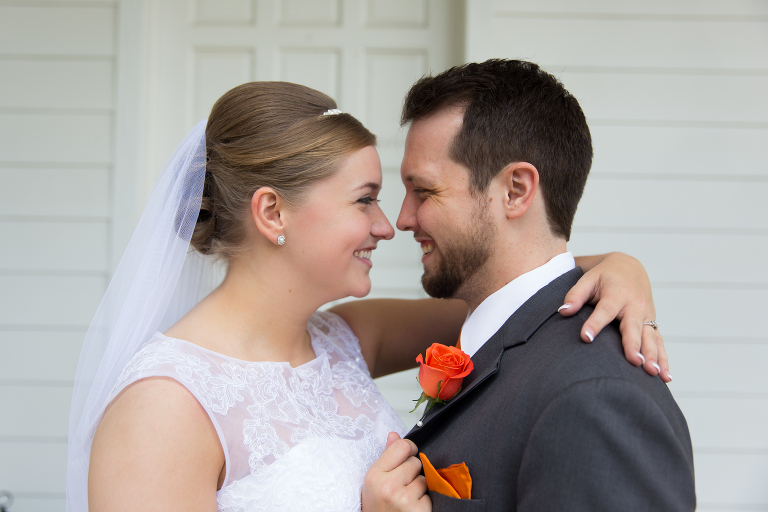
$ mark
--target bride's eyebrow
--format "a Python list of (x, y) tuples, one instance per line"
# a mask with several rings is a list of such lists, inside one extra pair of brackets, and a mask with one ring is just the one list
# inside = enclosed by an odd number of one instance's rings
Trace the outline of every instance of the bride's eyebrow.
[(356, 191), (361, 190), (367, 188), (371, 188), (373, 193), (374, 192), (378, 191), (381, 187), (378, 183), (372, 182), (368, 182), (360, 186), (353, 190)]

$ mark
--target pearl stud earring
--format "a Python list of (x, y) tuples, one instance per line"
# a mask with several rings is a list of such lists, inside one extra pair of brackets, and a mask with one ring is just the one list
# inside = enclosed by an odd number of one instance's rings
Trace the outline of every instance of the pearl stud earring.
[(277, 244), (281, 246), (284, 245), (286, 240), (284, 236), (283, 235), (279, 235), (277, 238)]

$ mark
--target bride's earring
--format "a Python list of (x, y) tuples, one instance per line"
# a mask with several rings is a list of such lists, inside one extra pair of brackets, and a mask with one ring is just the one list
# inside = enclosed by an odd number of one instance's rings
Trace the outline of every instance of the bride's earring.
[(277, 238), (277, 244), (281, 246), (284, 245), (286, 240), (284, 236), (283, 235), (279, 235)]

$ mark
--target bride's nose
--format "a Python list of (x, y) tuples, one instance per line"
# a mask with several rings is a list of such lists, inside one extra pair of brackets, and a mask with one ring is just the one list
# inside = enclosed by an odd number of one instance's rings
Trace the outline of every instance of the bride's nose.
[(388, 240), (392, 239), (394, 235), (394, 228), (388, 220), (383, 212), (379, 209), (378, 215), (373, 224), (371, 230), (371, 234), (376, 237), (381, 239)]

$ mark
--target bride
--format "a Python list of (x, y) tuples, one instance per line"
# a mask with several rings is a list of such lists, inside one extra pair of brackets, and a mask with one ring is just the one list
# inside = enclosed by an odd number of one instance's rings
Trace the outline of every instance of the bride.
[[(467, 312), (462, 302), (438, 300), (368, 300), (317, 311), (323, 304), (349, 296), (362, 297), (370, 292), (371, 253), (380, 241), (391, 239), (395, 232), (377, 204), (382, 176), (374, 136), (350, 115), (335, 110), (335, 102), (322, 93), (291, 83), (265, 82), (239, 85), (216, 101), (207, 124), (200, 122), (180, 145), (167, 164), (87, 334), (78, 367), (70, 421), (67, 490), (68, 510), (296, 510), (353, 511), (361, 509), (361, 489), (365, 472), (384, 450), (389, 431), (403, 435), (406, 429), (371, 379), (413, 367), (415, 356), (433, 342), (454, 343)], [(610, 283), (643, 296), (646, 276), (636, 281), (637, 267), (632, 258), (615, 255), (583, 277), (582, 292), (608, 280), (602, 294), (611, 311), (621, 311), (630, 299), (619, 293), (610, 294)], [(203, 298), (211, 258), (226, 262), (224, 282)], [(588, 270), (600, 257), (577, 261)], [(642, 349), (654, 355), (658, 347), (652, 341)], [(637, 359), (636, 352), (626, 337), (627, 354)]]

